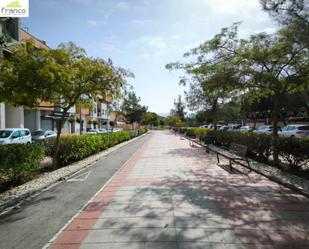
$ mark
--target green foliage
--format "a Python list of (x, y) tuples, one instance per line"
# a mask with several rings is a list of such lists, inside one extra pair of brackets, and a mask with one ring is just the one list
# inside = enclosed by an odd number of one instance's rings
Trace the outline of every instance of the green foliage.
[(208, 133), (212, 131), (211, 130), (206, 128), (187, 128), (186, 131), (186, 135), (192, 138), (196, 138), (200, 140), (200, 141), (204, 141)]
[[(232, 142), (244, 145), (248, 147), (248, 155), (256, 160), (263, 162), (269, 162), (269, 159), (272, 154), (273, 140), (272, 136), (267, 134), (262, 134), (247, 132), (239, 132), (217, 131), (204, 128), (176, 128), (175, 130), (192, 138), (198, 138), (208, 144), (213, 144), (220, 147), (229, 147)], [(309, 139), (302, 139), (291, 137), (279, 137), (277, 147), (279, 154), (283, 160), (281, 160), (282, 165), (287, 163), (291, 170), (298, 170), (309, 163)]]
[(158, 114), (151, 112), (146, 112), (141, 122), (142, 125), (151, 125), (156, 127), (159, 126), (160, 122), (160, 116)]
[[(141, 129), (137, 131), (129, 131), (101, 134), (92, 135), (88, 134), (82, 135), (67, 135), (61, 137), (61, 142), (59, 151), (58, 164), (60, 166), (64, 166), (100, 152), (115, 145), (120, 143), (131, 139), (139, 135), (141, 135), (148, 131), (146, 129)], [(55, 141), (56, 140), (52, 139), (47, 141), (45, 145), (47, 149), (46, 150), (49, 154), (53, 154), (55, 147)]]
[(177, 126), (180, 127), (182, 123), (182, 122), (178, 117), (174, 116), (170, 116), (168, 117), (167, 118), (166, 122), (169, 126), (173, 127)]
[[(232, 132), (212, 131), (206, 135), (211, 136), (214, 145), (220, 146), (224, 146), (229, 147), (230, 143), (232, 142), (244, 145), (248, 147), (248, 152), (251, 157), (259, 161), (264, 162), (268, 162), (273, 150), (273, 138), (271, 135), (250, 133)], [(308, 148), (308, 140), (304, 140), (296, 138), (279, 137), (278, 140), (277, 149), (279, 154), (284, 160), (281, 159), (281, 163), (286, 164), (285, 159), (288, 163), (288, 166), (292, 169), (299, 169), (303, 166), (307, 164), (309, 160)]]
[(0, 176), (5, 178), (7, 181), (11, 181), (14, 184), (23, 182), (30, 174), (34, 173), (39, 170), (40, 164), (44, 157), (44, 147), (39, 144), (31, 144), (27, 145), (21, 144), (14, 144), (10, 145), (0, 145)]
[(122, 110), (127, 121), (132, 124), (135, 122), (140, 123), (147, 111), (147, 107), (140, 104), (140, 98), (136, 96), (135, 92), (128, 92), (124, 98), (122, 105)]
[(289, 138), (281, 137), (280, 137), (278, 142), (278, 146), (279, 154), (283, 159), (287, 161), (292, 171), (293, 170), (298, 170), (303, 166), (307, 165), (309, 162), (309, 139), (301, 139), (293, 137), (287, 137)]
[(183, 123), (185, 119), (185, 113), (186, 115), (185, 108), (185, 104), (183, 100), (182, 99), (181, 95), (178, 95), (177, 99), (174, 100), (174, 110), (173, 108), (170, 112), (170, 115), (173, 116), (178, 117)]

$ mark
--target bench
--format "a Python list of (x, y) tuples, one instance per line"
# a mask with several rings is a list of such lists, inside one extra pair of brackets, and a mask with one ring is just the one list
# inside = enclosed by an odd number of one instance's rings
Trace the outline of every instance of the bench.
[[(227, 158), (229, 161), (230, 170), (233, 171), (232, 162), (239, 163), (239, 161), (245, 161), (249, 169), (250, 167), (250, 166), (248, 158), (248, 147), (244, 145), (242, 145), (235, 143), (231, 143), (230, 148), (229, 146), (228, 151), (224, 151), (216, 152), (217, 154), (217, 160), (219, 165), (220, 161), (219, 155)], [(236, 155), (237, 157), (234, 156)]]

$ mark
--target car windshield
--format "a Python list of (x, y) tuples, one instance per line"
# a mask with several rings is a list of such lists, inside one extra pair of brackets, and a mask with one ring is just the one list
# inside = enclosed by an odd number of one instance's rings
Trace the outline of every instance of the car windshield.
[(36, 131), (31, 134), (34, 136), (42, 136), (46, 133), (43, 131)]
[(13, 131), (9, 130), (0, 130), (0, 138), (7, 138), (11, 135)]

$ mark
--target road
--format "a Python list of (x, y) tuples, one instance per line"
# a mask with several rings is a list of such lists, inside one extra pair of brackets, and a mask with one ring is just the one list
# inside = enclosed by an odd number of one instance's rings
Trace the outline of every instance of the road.
[(54, 186), (32, 199), (22, 204), (19, 209), (16, 209), (0, 217), (0, 249), (40, 249), (80, 210), (91, 197), (95, 194), (144, 143), (149, 138), (145, 136), (125, 146), (114, 152), (104, 159), (99, 161), (89, 168), (68, 180)]

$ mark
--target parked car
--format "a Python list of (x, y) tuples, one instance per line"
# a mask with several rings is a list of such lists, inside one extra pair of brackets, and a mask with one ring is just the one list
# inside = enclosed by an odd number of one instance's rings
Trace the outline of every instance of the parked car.
[(56, 132), (55, 132), (51, 130), (40, 130), (32, 132), (32, 141), (37, 142), (42, 142), (46, 139), (50, 138), (55, 137), (57, 136)]
[(254, 132), (259, 133), (269, 133), (273, 130), (273, 126), (271, 125), (261, 125), (263, 126), (259, 126)]
[(230, 127), (232, 126), (224, 125), (219, 128), (217, 129), (220, 131), (228, 131), (232, 128)]
[(249, 126), (241, 126), (239, 129), (239, 131), (254, 131), (252, 130), (254, 129)]
[(0, 130), (0, 144), (29, 144), (32, 142), (31, 133), (29, 129), (13, 128), (9, 129), (6, 129)]
[(91, 128), (87, 130), (87, 134), (97, 134), (100, 132), (98, 131), (100, 130)]
[(97, 129), (99, 130), (98, 133), (103, 134), (109, 132), (105, 129), (103, 128), (99, 128), (101, 129)]
[(309, 137), (309, 125), (303, 124), (291, 124), (286, 126), (281, 129), (278, 134), (282, 136), (295, 137)]

